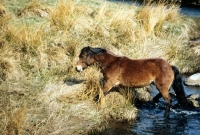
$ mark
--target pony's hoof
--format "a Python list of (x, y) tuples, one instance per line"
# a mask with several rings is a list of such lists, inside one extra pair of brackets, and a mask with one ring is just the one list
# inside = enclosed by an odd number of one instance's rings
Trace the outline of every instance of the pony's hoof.
[(164, 116), (164, 117), (168, 119), (169, 117), (169, 113), (165, 113)]

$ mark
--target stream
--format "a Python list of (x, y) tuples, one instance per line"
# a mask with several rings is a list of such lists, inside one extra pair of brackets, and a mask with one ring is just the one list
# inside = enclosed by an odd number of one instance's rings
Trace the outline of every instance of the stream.
[[(151, 103), (147, 103), (141, 104), (138, 108), (139, 112), (136, 120), (132, 123), (111, 123), (107, 129), (103, 132), (102, 131), (101, 135), (195, 135), (200, 134), (200, 108), (197, 108), (189, 111), (178, 109), (170, 109), (170, 116), (167, 120), (164, 116), (165, 108), (165, 104), (163, 99), (160, 99), (160, 100), (157, 107), (153, 106), (155, 105)], [(200, 96), (200, 87), (185, 86), (185, 91), (187, 95), (194, 94), (199, 94)], [(158, 93), (154, 86), (152, 89), (151, 96), (155, 96)], [(183, 78), (184, 81), (187, 78)], [(200, 103), (200, 98), (198, 102)]]
[[(180, 13), (183, 15), (194, 17), (196, 17), (200, 18), (200, 5), (199, 7), (191, 6), (181, 6), (180, 9)], [(130, 4), (130, 5), (133, 4), (139, 6), (143, 5), (142, 4), (138, 2), (136, 1), (138, 0), (109, 0), (107, 1), (119, 3)]]
[[(138, 107), (139, 112), (137, 117), (135, 121), (132, 123), (110, 123), (109, 127), (104, 131), (99, 135), (196, 135), (200, 134), (200, 108), (198, 108), (188, 111), (183, 110), (179, 109), (170, 109), (170, 115), (169, 119), (164, 118), (165, 105), (164, 100), (162, 99), (161, 98), (156, 108), (153, 103), (145, 103), (139, 106)], [(198, 8), (193, 7), (189, 7), (183, 6), (185, 7), (180, 7), (180, 13), (187, 16), (196, 17), (200, 18), (200, 7)], [(195, 94), (199, 94), (200, 96), (200, 87), (184, 86), (185, 88), (186, 95)], [(109, 0), (113, 2), (118, 2), (128, 4), (133, 4), (134, 2), (133, 1), (125, 0)], [(152, 92), (150, 93), (153, 98), (158, 92), (155, 87), (152, 87)], [(183, 81), (188, 77), (184, 76), (183, 76)], [(200, 103), (200, 99), (198, 99), (199, 104)], [(142, 4), (138, 4), (136, 5), (140, 5)], [(197, 40), (200, 41), (200, 39)]]

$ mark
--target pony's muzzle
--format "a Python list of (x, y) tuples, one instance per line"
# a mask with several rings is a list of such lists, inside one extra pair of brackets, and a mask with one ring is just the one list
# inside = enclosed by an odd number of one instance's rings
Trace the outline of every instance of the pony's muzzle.
[(83, 71), (83, 67), (79, 65), (76, 66), (76, 71), (81, 72)]

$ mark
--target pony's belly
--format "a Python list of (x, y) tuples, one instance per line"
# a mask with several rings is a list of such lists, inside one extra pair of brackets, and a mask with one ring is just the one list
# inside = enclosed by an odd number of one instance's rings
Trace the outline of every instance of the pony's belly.
[(131, 87), (136, 88), (141, 88), (149, 85), (151, 83), (147, 83), (143, 84), (131, 84), (130, 88)]
[(129, 81), (123, 82), (123, 84), (121, 85), (135, 88), (141, 88), (147, 86), (153, 82), (152, 80), (148, 81), (141, 80), (139, 83), (139, 81), (135, 81), (127, 82)]

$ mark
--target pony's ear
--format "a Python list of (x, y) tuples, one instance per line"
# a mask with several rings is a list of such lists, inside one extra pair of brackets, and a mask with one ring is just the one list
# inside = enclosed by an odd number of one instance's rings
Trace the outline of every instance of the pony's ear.
[(89, 46), (87, 46), (86, 50), (88, 51), (86, 52), (90, 51), (91, 47)]

